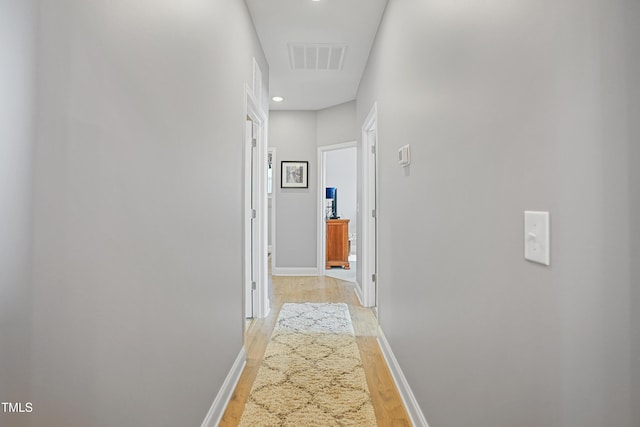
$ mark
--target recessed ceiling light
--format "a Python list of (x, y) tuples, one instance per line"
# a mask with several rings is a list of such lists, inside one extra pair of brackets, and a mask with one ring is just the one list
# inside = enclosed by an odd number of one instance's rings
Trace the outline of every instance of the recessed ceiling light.
[[(283, 97), (279, 96), (276, 96), (272, 97), (272, 99), (274, 102), (281, 102), (285, 99)], [(313, 0), (315, 1), (317, 0)]]
[(314, 2), (318, 2), (322, 0), (320, 0), (311, 0)]

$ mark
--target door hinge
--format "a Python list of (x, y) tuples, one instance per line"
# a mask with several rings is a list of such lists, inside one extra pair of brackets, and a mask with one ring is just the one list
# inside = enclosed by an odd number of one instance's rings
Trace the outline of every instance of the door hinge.
[(252, 209), (251, 212), (251, 218), (254, 219), (257, 217), (257, 213), (255, 209)]
[(376, 216), (377, 214), (375, 209), (373, 209), (371, 214), (372, 218), (376, 218)]
[(377, 276), (376, 278), (376, 274), (372, 274), (372, 282), (376, 282)]
[(371, 147), (371, 152), (372, 154), (376, 154), (376, 147), (377, 146), (373, 145)]
[(252, 138), (252, 145), (253, 147), (257, 147), (257, 140), (256, 138)]
[(257, 285), (255, 281), (252, 281), (251, 284), (251, 288), (252, 290), (256, 290), (257, 289)]

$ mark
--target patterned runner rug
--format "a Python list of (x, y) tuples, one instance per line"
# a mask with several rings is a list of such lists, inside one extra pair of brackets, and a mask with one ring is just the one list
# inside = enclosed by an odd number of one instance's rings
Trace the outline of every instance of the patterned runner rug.
[(377, 424), (347, 305), (331, 303), (312, 303), (296, 304), (288, 303), (283, 305), (272, 336), (267, 346), (264, 359), (259, 369), (239, 424), (243, 427), (270, 426), (354, 426), (373, 427)]

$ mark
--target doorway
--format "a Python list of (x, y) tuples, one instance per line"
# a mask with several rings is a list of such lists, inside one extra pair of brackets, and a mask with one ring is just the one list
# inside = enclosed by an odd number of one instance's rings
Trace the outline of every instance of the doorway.
[[(357, 143), (356, 141), (320, 147), (318, 151), (318, 245), (318, 267), (319, 275), (328, 275), (339, 279), (356, 283), (356, 254), (357, 206)], [(326, 256), (327, 252), (326, 247), (327, 240), (326, 233), (326, 217), (332, 215), (327, 213), (326, 194), (326, 188), (331, 188), (334, 197), (336, 210), (334, 215), (343, 220), (349, 220), (346, 225), (347, 253), (348, 268), (340, 267), (326, 268), (327, 261)], [(360, 289), (355, 286), (360, 298), (362, 296)]]
[(367, 307), (373, 307), (377, 315), (379, 282), (378, 271), (378, 223), (379, 213), (377, 209), (378, 189), (377, 181), (378, 177), (377, 152), (378, 131), (377, 114), (377, 105), (375, 102), (362, 126), (362, 197), (362, 226), (361, 251), (363, 305)]
[(267, 172), (266, 115), (258, 105), (252, 92), (247, 85), (246, 90), (246, 105), (244, 151), (244, 225), (243, 307), (245, 323), (245, 332), (249, 323), (248, 320), (258, 317), (265, 317), (269, 311), (267, 265), (267, 243), (268, 239), (267, 208)]

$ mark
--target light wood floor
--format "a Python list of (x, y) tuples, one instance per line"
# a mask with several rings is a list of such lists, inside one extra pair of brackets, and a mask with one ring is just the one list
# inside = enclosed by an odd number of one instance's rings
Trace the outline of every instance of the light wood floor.
[(252, 321), (245, 334), (245, 347), (247, 355), (247, 362), (219, 426), (224, 427), (235, 427), (239, 422), (246, 401), (254, 381), (277, 317), (283, 304), (287, 302), (343, 302), (348, 304), (375, 412), (379, 427), (411, 426), (411, 423), (377, 342), (377, 320), (370, 309), (362, 307), (359, 303), (352, 283), (329, 277), (281, 277), (273, 276), (271, 291), (271, 312), (267, 318)]

